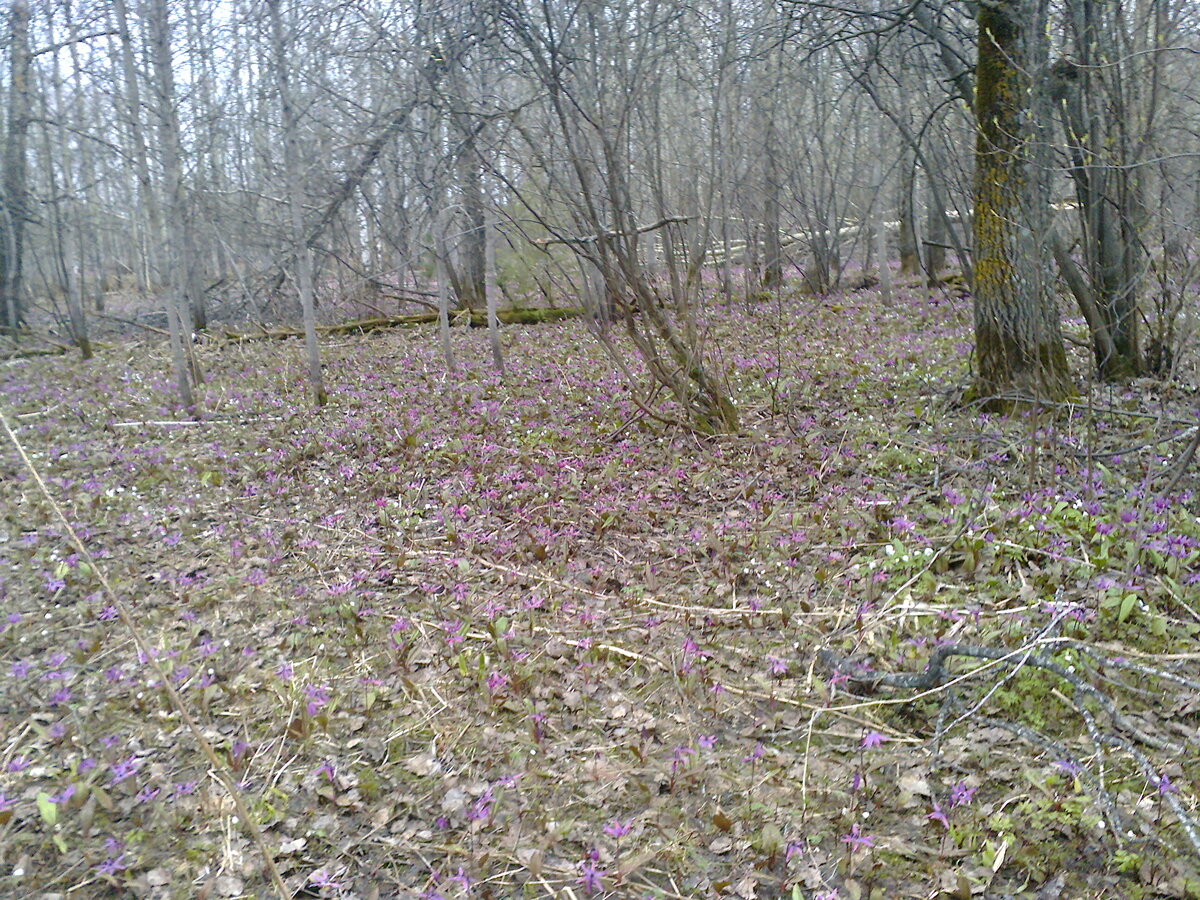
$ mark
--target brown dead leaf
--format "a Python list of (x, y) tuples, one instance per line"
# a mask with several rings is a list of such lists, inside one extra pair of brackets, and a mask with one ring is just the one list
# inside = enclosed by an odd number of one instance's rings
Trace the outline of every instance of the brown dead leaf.
[(532, 848), (518, 848), (515, 854), (519, 862), (535, 877), (540, 876), (544, 868), (544, 855), (542, 849)]
[(926, 797), (930, 796), (932, 792), (927, 781), (928, 771), (927, 767), (921, 766), (904, 772), (899, 778), (898, 786), (901, 791), (913, 795)]
[(392, 819), (394, 814), (394, 810), (391, 804), (384, 804), (371, 813), (371, 823), (374, 828), (384, 828)]
[(213, 883), (213, 887), (216, 895), (222, 897), (234, 897), (239, 896), (244, 893), (244, 883), (241, 878), (231, 874), (223, 874), (218, 876)]
[(727, 835), (720, 835), (711, 841), (708, 846), (708, 850), (715, 854), (724, 854), (730, 852), (733, 847), (733, 840)]
[(453, 787), (448, 790), (442, 799), (441, 806), (441, 810), (446, 813), (452, 813), (462, 810), (466, 805), (468, 799), (466, 794), (461, 788)]
[(404, 761), (404, 767), (413, 774), (419, 777), (425, 777), (441, 770), (441, 764), (431, 753), (421, 753)]
[(655, 858), (656, 854), (654, 850), (647, 850), (627, 858), (619, 867), (617, 871), (622, 880), (626, 879), (633, 873), (646, 864)]

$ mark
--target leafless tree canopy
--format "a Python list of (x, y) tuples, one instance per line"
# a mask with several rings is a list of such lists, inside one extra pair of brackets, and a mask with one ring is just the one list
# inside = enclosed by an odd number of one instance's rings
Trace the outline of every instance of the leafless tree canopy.
[(494, 252), (498, 275), (490, 299), (504, 303), (554, 302), (566, 290), (585, 297), (602, 339), (614, 323), (629, 333), (655, 381), (671, 391), (695, 421), (731, 428), (737, 419), (701, 327), (700, 271), (716, 270), (725, 303), (778, 287), (786, 272), (799, 272), (808, 291), (824, 293), (894, 257), (934, 283), (953, 265), (976, 290), (979, 388), (986, 395), (1060, 395), (1070, 387), (1056, 326), (1059, 283), (1087, 321), (1098, 376), (1109, 379), (1165, 370), (1186, 331), (1176, 297), (1195, 260), (1198, 12), (1182, 0), (846, 3), (630, 0), (314, 3), (243, 0), (18, 0), (5, 6), (0, 129), (0, 324), (11, 331), (51, 324), (87, 353), (94, 323), (162, 311), (177, 348), (175, 377), (185, 400), (197, 375), (183, 338), (212, 321), (308, 319), (310, 378), (321, 396), (314, 324), (345, 298), (377, 308), (447, 292), (449, 305), (484, 310), (488, 302), (487, 257)]

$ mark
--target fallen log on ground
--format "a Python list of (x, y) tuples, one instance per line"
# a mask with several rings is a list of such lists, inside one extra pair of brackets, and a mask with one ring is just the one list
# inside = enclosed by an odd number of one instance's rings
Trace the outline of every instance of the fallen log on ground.
[[(367, 333), (383, 329), (437, 323), (438, 313), (421, 313), (394, 317), (378, 317), (317, 327), (318, 334), (325, 336), (341, 336)], [(497, 318), (501, 324), (539, 324), (559, 321), (580, 316), (585, 312), (580, 308), (516, 308), (497, 311)], [(264, 329), (260, 331), (247, 333), (231, 331), (225, 331), (223, 336), (225, 340), (238, 342), (264, 340), (280, 340), (303, 337), (304, 331), (295, 329)], [(472, 327), (487, 327), (487, 317), (483, 311), (456, 311), (450, 315), (450, 325), (468, 325)]]
[[(18, 329), (4, 327), (0, 329), (0, 334), (7, 338), (12, 338), (12, 343), (6, 340), (0, 348), (0, 360), (15, 360), (65, 354), (78, 348), (75, 344), (60, 341), (49, 335), (36, 332), (26, 328)], [(22, 347), (20, 343), (21, 338), (34, 340), (51, 346), (47, 347)]]
[(11, 350), (0, 350), (0, 361), (8, 361), (41, 357), (46, 356), (54, 356), (66, 354), (72, 348), (57, 347), (43, 348)]

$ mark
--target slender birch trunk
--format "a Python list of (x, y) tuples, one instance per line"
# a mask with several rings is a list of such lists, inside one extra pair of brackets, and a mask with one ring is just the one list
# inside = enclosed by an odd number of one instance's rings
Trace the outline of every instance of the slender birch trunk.
[(496, 264), (496, 249), (497, 233), (495, 212), (489, 208), (485, 214), (485, 288), (488, 335), (494, 366), (499, 373), (503, 374), (505, 369), (500, 339), (497, 311), (498, 291)]
[(154, 82), (166, 199), (167, 249), (164, 268), (168, 278), (166, 304), (175, 381), (181, 403), (190, 411), (197, 413), (187, 352), (184, 346), (185, 314), (186, 261), (182, 258), (187, 242), (185, 238), (187, 212), (183, 194), (180, 157), (181, 151), (178, 117), (175, 105), (175, 94), (170, 41), (169, 0), (149, 0), (147, 7), (148, 39), (155, 77)]
[(887, 227), (885, 213), (888, 184), (882, 163), (882, 150), (885, 140), (883, 119), (881, 115), (876, 122), (875, 136), (880, 152), (875, 154), (873, 165), (873, 181), (876, 186), (876, 194), (872, 209), (872, 219), (874, 244), (881, 295), (884, 302), (890, 305), (893, 299), (893, 286), (890, 265)]
[(314, 293), (313, 254), (305, 238), (298, 120), (291, 94), (286, 42), (280, 9), (280, 0), (267, 0), (271, 28), (275, 73), (284, 129), (284, 157), (291, 238), (296, 257), (297, 281), (302, 311), (305, 341), (308, 380), (317, 406), (323, 406), (329, 401), (324, 384), (316, 331)]
[(457, 368), (452, 348), (449, 321), (449, 308), (451, 300), (451, 286), (446, 259), (447, 249), (446, 235), (451, 217), (450, 209), (443, 209), (435, 215), (434, 228), (434, 249), (436, 265), (439, 334), (442, 351), (448, 373), (457, 374)]

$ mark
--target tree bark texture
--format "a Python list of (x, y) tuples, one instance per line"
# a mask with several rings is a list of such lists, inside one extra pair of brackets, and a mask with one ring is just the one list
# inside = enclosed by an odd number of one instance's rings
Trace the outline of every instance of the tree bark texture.
[(1046, 181), (1050, 163), (1037, 123), (1044, 70), (1045, 0), (997, 0), (979, 4), (979, 30), (976, 78), (976, 118), (977, 128), (974, 233), (974, 315), (978, 369), (976, 386), (979, 398), (992, 408), (1005, 408), (1021, 402), (1062, 399), (1072, 390), (1049, 270), (1050, 223)]
[(485, 279), (486, 313), (489, 343), (496, 371), (504, 374), (504, 362), (499, 332), (499, 323), (497, 313), (497, 308), (499, 289), (497, 277), (496, 252), (497, 230), (493, 212), (489, 210), (485, 212), (484, 228), (485, 232)]
[(487, 225), (480, 162), (473, 137), (468, 137), (458, 161), (463, 219), (461, 238), (458, 242), (460, 263), (457, 268), (458, 277), (457, 290), (460, 307), (475, 310), (483, 309), (486, 304), (486, 277)]
[(905, 274), (913, 274), (917, 272), (920, 264), (919, 250), (916, 233), (914, 196), (915, 164), (911, 150), (906, 150), (902, 158), (899, 172), (897, 200), (897, 210), (899, 225), (898, 235), (900, 264), (900, 273)]
[(926, 176), (929, 187), (927, 196), (925, 246), (925, 266), (927, 281), (930, 286), (937, 284), (938, 274), (945, 266), (946, 251), (945, 244), (947, 238), (945, 225), (946, 219), (946, 209), (939, 204), (943, 202), (943, 192), (938, 190), (935, 180), (942, 177), (936, 152), (932, 148), (927, 155), (928, 165), (926, 169)]
[(171, 52), (168, 0), (152, 0), (147, 9), (148, 40), (153, 61), (154, 86), (157, 97), (158, 126), (162, 153), (164, 193), (166, 197), (167, 251), (165, 265), (170, 284), (166, 305), (176, 386), (181, 402), (186, 409), (195, 409), (188, 359), (188, 349), (184, 345), (184, 315), (188, 308), (185, 295), (187, 288), (185, 249), (190, 243), (186, 236), (188, 214), (184, 197), (182, 179), (180, 130), (175, 101), (174, 73)]
[(145, 218), (144, 226), (148, 233), (140, 243), (145, 246), (145, 257), (138, 269), (139, 284), (143, 287), (152, 282), (148, 272), (156, 269), (156, 252), (164, 234), (158, 195), (150, 173), (149, 154), (143, 122), (139, 80), (127, 7), (125, 0), (112, 0), (111, 8), (120, 48), (119, 55), (122, 80), (122, 98), (128, 120), (131, 159), (137, 179), (139, 197)]
[(314, 285), (314, 266), (312, 249), (304, 243), (303, 199), (299, 126), (299, 121), (292, 98), (287, 55), (287, 44), (278, 0), (268, 0), (267, 4), (270, 16), (275, 70), (284, 130), (284, 151), (291, 236), (297, 263), (297, 277), (304, 328), (308, 380), (317, 406), (324, 406), (328, 399), (324, 383), (316, 331)]
[(1057, 105), (1070, 159), (1069, 173), (1075, 186), (1084, 253), (1084, 263), (1100, 319), (1098, 324), (1108, 333), (1102, 338), (1093, 331), (1093, 347), (1100, 377), (1110, 381), (1138, 374), (1142, 363), (1138, 336), (1137, 287), (1145, 264), (1138, 225), (1140, 202), (1132, 168), (1119, 164), (1126, 142), (1121, 140), (1120, 129), (1130, 127), (1115, 120), (1129, 115), (1120, 89), (1108, 91), (1116, 97), (1105, 98), (1104, 78), (1120, 80), (1120, 66), (1095, 70), (1111, 61), (1104, 48), (1100, 21), (1103, 4), (1076, 0), (1069, 5), (1078, 63), (1061, 59), (1051, 68), (1051, 92)]
[(23, 0), (11, 4), (10, 19), (10, 82), (8, 131), (4, 154), (4, 167), (0, 201), (0, 326), (18, 330), (24, 323), (25, 315), (23, 295), (24, 239), (25, 224), (29, 214), (27, 198), (27, 164), (26, 147), (30, 113), (29, 76), (30, 60), (28, 30), (29, 8)]
[(782, 283), (782, 261), (783, 255), (780, 234), (781, 223), (780, 196), (781, 187), (778, 160), (778, 136), (773, 109), (768, 112), (765, 124), (763, 189), (764, 193), (764, 265), (763, 286), (768, 288), (777, 287)]

